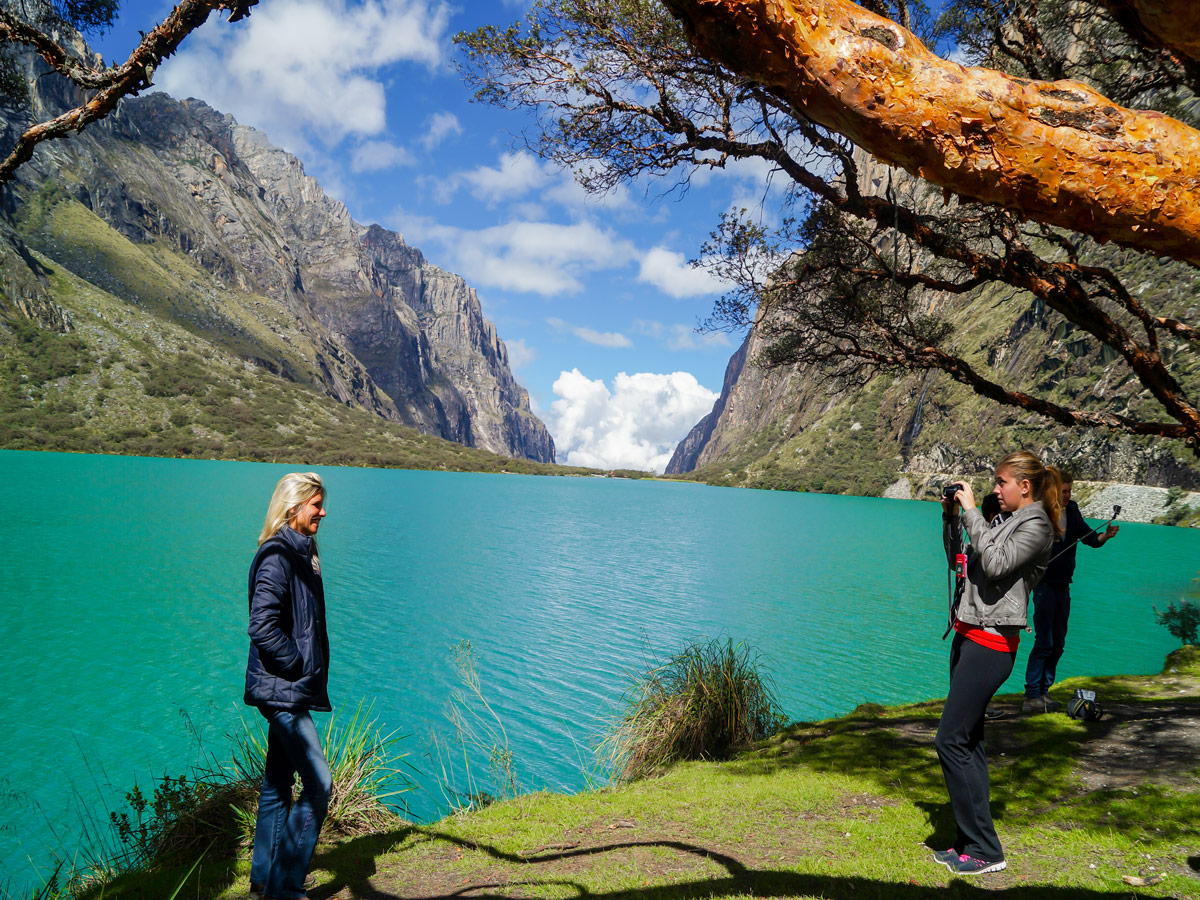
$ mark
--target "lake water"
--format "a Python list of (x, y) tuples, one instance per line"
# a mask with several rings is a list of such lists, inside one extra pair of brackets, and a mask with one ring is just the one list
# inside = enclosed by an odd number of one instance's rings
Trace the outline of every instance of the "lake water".
[[(320, 468), (330, 492), (320, 537), (333, 660), (330, 693), (338, 707), (369, 701), (382, 724), (405, 734), (409, 760), (425, 774), (408, 802), (426, 819), (440, 812), (430, 736), (452, 737), (444, 708), (457, 684), (449, 648), (466, 638), (477, 651), (482, 688), (508, 729), (522, 787), (573, 791), (583, 787), (593, 744), (632, 670), (690, 640), (726, 636), (754, 644), (767, 659), (788, 717), (803, 721), (844, 713), (864, 702), (895, 703), (943, 696), (946, 688), (945, 581), (938, 506), (927, 503), (727, 489), (663, 482)], [(134, 781), (183, 772), (203, 752), (222, 758), (238, 725), (247, 642), (245, 577), (270, 492), (286, 466), (0, 451), (4, 584), (0, 604), (7, 653), (0, 718), (0, 871), (19, 886), (58, 851), (75, 846), (82, 821), (113, 806)], [(1199, 531), (1129, 524), (1102, 550), (1080, 549), (1070, 637), (1059, 675), (1156, 672), (1175, 643), (1150, 612), (1185, 592), (1200, 560)], [(1008, 691), (1018, 691), (1031, 638), (1026, 634)]]

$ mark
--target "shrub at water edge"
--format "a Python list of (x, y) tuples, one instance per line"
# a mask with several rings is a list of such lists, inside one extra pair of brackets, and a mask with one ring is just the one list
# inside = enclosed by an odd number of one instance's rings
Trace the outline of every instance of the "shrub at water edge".
[(1167, 628), (1170, 633), (1185, 645), (1200, 644), (1200, 590), (1200, 579), (1193, 582), (1193, 588), (1177, 602), (1170, 602), (1166, 609), (1160, 613), (1155, 606), (1153, 609), (1157, 623)]
[(631, 781), (651, 774), (678, 760), (724, 759), (735, 751), (775, 733), (785, 722), (769, 678), (760, 672), (760, 654), (744, 643), (717, 639), (689, 644), (667, 661), (634, 678), (623, 699), (625, 708), (597, 750), (617, 781)]

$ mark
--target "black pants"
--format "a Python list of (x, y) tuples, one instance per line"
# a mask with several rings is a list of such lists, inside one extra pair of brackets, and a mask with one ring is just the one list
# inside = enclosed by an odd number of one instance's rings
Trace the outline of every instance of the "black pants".
[(987, 648), (956, 634), (951, 647), (950, 668), (950, 688), (939, 724), (935, 742), (957, 827), (957, 836), (954, 846), (960, 853), (992, 862), (1003, 860), (1003, 851), (994, 828), (990, 808), (988, 765), (984, 740), (985, 710), (992, 697), (1012, 671), (1016, 654)]

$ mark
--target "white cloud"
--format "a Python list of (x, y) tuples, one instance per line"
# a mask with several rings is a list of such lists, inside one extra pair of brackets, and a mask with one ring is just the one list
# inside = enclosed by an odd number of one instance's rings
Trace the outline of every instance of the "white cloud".
[(620, 184), (603, 194), (589, 194), (576, 180), (571, 171), (541, 160), (527, 151), (502, 153), (496, 166), (481, 166), (471, 170), (461, 171), (441, 179), (428, 179), (437, 202), (448, 205), (460, 189), (465, 188), (475, 197), (490, 205), (521, 200), (527, 197), (536, 198), (530, 205), (555, 204), (572, 213), (590, 209), (611, 212), (635, 208), (627, 188)]
[(420, 142), (426, 151), (430, 151), (440, 144), (451, 135), (460, 135), (463, 130), (456, 115), (449, 112), (439, 112), (432, 116), (426, 133), (421, 137)]
[(535, 293), (548, 296), (579, 292), (584, 287), (579, 277), (588, 272), (624, 267), (636, 254), (633, 245), (607, 229), (585, 222), (566, 225), (546, 222), (511, 221), (484, 229), (474, 230), (442, 225), (427, 218), (410, 216), (400, 211), (389, 219), (391, 225), (405, 234), (411, 242), (422, 247), (430, 258), (429, 245), (435, 243), (441, 247), (443, 260), (437, 263), (465, 277), (474, 286)]
[(161, 67), (158, 84), (177, 97), (197, 96), (240, 121), (268, 132), (273, 142), (295, 153), (305, 152), (315, 143), (332, 148), (348, 135), (371, 136), (382, 133), (386, 125), (385, 87), (379, 70), (403, 61), (434, 67), (441, 63), (450, 10), (441, 0), (320, 0), (274, 0), (256, 7), (249, 20), (232, 27), (215, 16), (185, 43), (180, 53)]
[(546, 318), (546, 322), (559, 331), (569, 332), (588, 343), (609, 348), (622, 348), (631, 347), (632, 343), (629, 338), (622, 334), (614, 332), (599, 332), (590, 328), (572, 325), (557, 317)]
[(968, 67), (979, 65), (980, 61), (974, 57), (978, 54), (972, 54), (971, 51), (958, 45), (955, 45), (950, 51), (939, 54), (945, 59), (959, 64)]
[(507, 350), (510, 368), (515, 370), (522, 368), (532, 363), (537, 357), (536, 349), (528, 345), (523, 338), (503, 341)]
[(724, 166), (718, 168), (700, 167), (690, 176), (690, 182), (693, 187), (704, 187), (715, 182), (732, 180), (747, 182), (751, 184), (764, 185), (770, 181), (787, 180), (781, 173), (777, 164), (759, 157), (744, 158), (727, 160)]
[(373, 172), (400, 166), (411, 165), (415, 163), (411, 153), (403, 147), (384, 141), (368, 141), (355, 149), (351, 161), (351, 169), (354, 173)]
[(698, 333), (694, 327), (678, 323), (667, 325), (661, 322), (635, 319), (633, 328), (638, 332), (661, 342), (670, 350), (702, 350), (718, 348), (728, 348), (733, 345), (727, 334), (723, 332)]
[(570, 171), (564, 170), (557, 170), (547, 164), (547, 168), (554, 172), (557, 180), (544, 191), (545, 199), (557, 204), (568, 210), (597, 209), (607, 212), (622, 212), (637, 211), (642, 212), (633, 201), (628, 187), (622, 183), (615, 185), (607, 191), (601, 194), (587, 192)]
[(617, 374), (611, 392), (602, 381), (589, 379), (577, 369), (563, 371), (553, 385), (555, 396), (550, 423), (561, 463), (602, 468), (630, 468), (663, 472), (677, 444), (697, 422), (710, 411), (718, 395), (699, 384), (693, 375), (688, 372)]
[(714, 277), (706, 270), (689, 265), (683, 254), (671, 251), (663, 247), (654, 247), (642, 257), (638, 280), (656, 286), (664, 293), (675, 298), (691, 297), (719, 293), (726, 289), (727, 285)]
[(503, 153), (498, 168), (483, 166), (456, 176), (469, 186), (472, 195), (490, 204), (523, 196), (546, 183), (551, 176), (545, 171), (537, 159), (529, 153)]

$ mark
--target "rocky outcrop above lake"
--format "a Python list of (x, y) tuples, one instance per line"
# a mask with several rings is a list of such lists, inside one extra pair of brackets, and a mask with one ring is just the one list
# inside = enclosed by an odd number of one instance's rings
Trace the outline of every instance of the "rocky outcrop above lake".
[[(505, 455), (553, 462), (555, 446), (546, 428), (531, 411), (527, 393), (513, 378), (504, 342), (483, 314), (477, 293), (463, 279), (432, 264), (393, 231), (356, 222), (342, 203), (328, 196), (295, 157), (269, 144), (265, 136), (196, 100), (178, 101), (158, 93), (124, 100), (114, 114), (71, 139), (42, 144), (4, 199), (5, 266), (11, 259), (26, 270), (11, 279), (24, 289), (25, 305), (52, 319), (54, 285), (18, 252), (25, 246), (91, 285), (191, 332), (201, 358), (210, 350), (232, 354), (268, 372), (422, 432)], [(25, 57), (33, 111), (42, 119), (76, 102), (59, 78), (41, 76), (44, 66)], [(0, 108), (0, 144), (10, 147), (31, 109)], [(141, 249), (151, 253), (162, 265), (148, 270)]]
[[(1030, 446), (1050, 461), (1073, 468), (1079, 480), (1200, 489), (1200, 464), (1182, 443), (1117, 434), (1105, 430), (1074, 429), (988, 401), (944, 375), (913, 372), (873, 378), (863, 384), (839, 384), (804, 366), (768, 367), (763, 363), (771, 321), (759, 319), (730, 361), (720, 399), (679, 445), (667, 472), (688, 473), (711, 483), (903, 497), (926, 496), (941, 474), (973, 475), (989, 471), (993, 461), (1008, 450)], [(1067, 406), (1088, 408), (1101, 399), (1108, 407), (1148, 409), (1141, 386), (1117, 360), (1114, 352), (1046, 310), (1034, 297), (1006, 288), (983, 288), (955, 308), (955, 338), (979, 367), (996, 373), (996, 380), (1020, 389), (1044, 393)], [(1200, 274), (1187, 266), (1112, 248), (1101, 248), (1104, 259), (1151, 308), (1178, 309), (1194, 319)], [(922, 212), (942, 206), (943, 197), (899, 170), (892, 170), (859, 152), (862, 191), (882, 195), (891, 182), (904, 201)], [(950, 298), (928, 291), (922, 299), (929, 311), (940, 308)], [(1195, 395), (1200, 386), (1194, 373), (1181, 367), (1180, 377)]]

